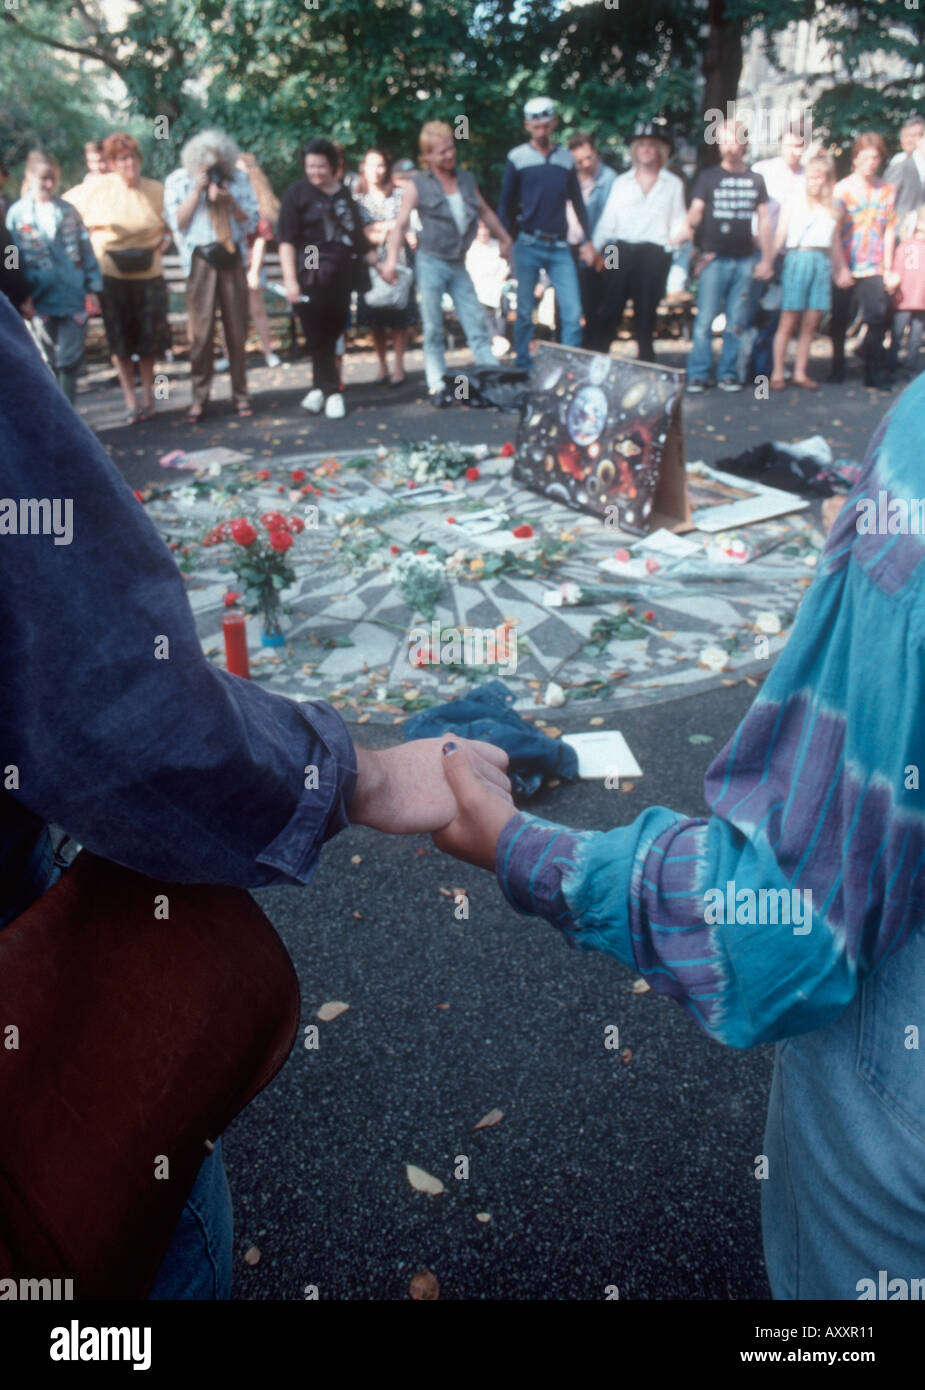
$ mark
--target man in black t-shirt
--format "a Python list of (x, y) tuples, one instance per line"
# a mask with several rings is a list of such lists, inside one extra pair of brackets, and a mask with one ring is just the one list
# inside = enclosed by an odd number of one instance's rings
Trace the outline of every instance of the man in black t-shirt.
[[(702, 224), (701, 248), (706, 262), (699, 279), (696, 318), (687, 372), (687, 392), (701, 392), (712, 382), (712, 322), (720, 312), (725, 311), (726, 321), (717, 382), (722, 390), (741, 390), (737, 375), (738, 340), (745, 323), (752, 279), (768, 280), (772, 277), (771, 232), (767, 191), (763, 178), (747, 169), (744, 161), (747, 143), (742, 127), (729, 122), (719, 127), (720, 165), (703, 171), (696, 181), (687, 218), (689, 233)], [(756, 215), (760, 258), (757, 252), (752, 227)]]

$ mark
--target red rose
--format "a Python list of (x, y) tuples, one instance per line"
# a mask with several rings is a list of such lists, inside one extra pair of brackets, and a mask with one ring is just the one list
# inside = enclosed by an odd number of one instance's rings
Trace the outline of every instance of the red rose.
[(286, 523), (290, 531), (294, 533), (300, 533), (304, 530), (305, 524), (303, 520), (297, 516), (290, 516)]
[(280, 512), (272, 511), (261, 515), (260, 519), (262, 524), (270, 531), (282, 529), (286, 526), (286, 519)]
[(452, 516), (447, 516), (446, 520), (448, 524), (456, 524), (456, 519)]
[(396, 554), (396, 555), (400, 553), (400, 547), (394, 544), (389, 547), (391, 553)]
[(512, 457), (515, 452), (515, 448), (512, 442), (505, 442), (500, 449), (500, 457)]
[(419, 668), (427, 666), (432, 663), (432, 655), (430, 651), (426, 649), (421, 651), (414, 653), (411, 659), (411, 664)]
[(144, 503), (145, 499), (143, 493), (137, 489), (133, 491), (136, 498), (139, 502)]
[(302, 495), (309, 495), (316, 491), (313, 485), (307, 484), (300, 489)]
[(293, 539), (291, 533), (287, 530), (271, 530), (269, 537), (269, 542), (272, 548), (277, 551), (284, 552), (293, 545)]
[(479, 479), (480, 475), (479, 469), (475, 466), (472, 466), (466, 469), (465, 474), (466, 479), (470, 481), (474, 481)]
[(630, 552), (627, 550), (622, 548), (615, 551), (614, 558), (620, 563), (628, 563), (630, 560)]
[(301, 483), (305, 481), (306, 475), (305, 470), (298, 469), (291, 472), (291, 479), (293, 483)]
[(528, 538), (534, 535), (533, 529), (528, 523), (524, 523), (513, 529), (512, 534), (518, 538)]
[(243, 547), (247, 547), (253, 544), (257, 538), (257, 531), (246, 518), (238, 518), (230, 523), (231, 536), (235, 543)]
[(286, 488), (282, 485), (278, 485), (277, 491), (281, 494), (285, 492)]
[(226, 607), (231, 608), (241, 597), (241, 593), (230, 591), (224, 595), (224, 603)]
[(270, 471), (266, 469), (262, 469), (257, 472), (256, 476), (258, 480), (265, 481), (270, 478)]
[(418, 549), (416, 553), (419, 555), (425, 555), (429, 553), (426, 548)]
[(415, 489), (417, 486), (417, 482), (414, 480), (409, 480), (407, 483), (407, 487), (410, 489)]
[(661, 568), (658, 560), (651, 556), (646, 558), (645, 563), (646, 571), (651, 574), (656, 572)]
[(653, 611), (649, 610), (643, 613), (643, 620), (649, 622), (654, 621), (655, 615)]

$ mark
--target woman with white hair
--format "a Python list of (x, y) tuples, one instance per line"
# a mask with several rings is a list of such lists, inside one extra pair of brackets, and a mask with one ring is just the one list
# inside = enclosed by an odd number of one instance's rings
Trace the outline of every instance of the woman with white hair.
[(249, 305), (245, 267), (248, 257), (248, 235), (256, 231), (259, 216), (256, 198), (246, 173), (235, 166), (240, 153), (235, 143), (219, 130), (206, 130), (184, 144), (180, 166), (165, 180), (165, 216), (171, 228), (187, 279), (187, 305), (193, 400), (186, 419), (195, 424), (201, 418), (210, 393), (213, 370), (213, 337), (216, 308), (220, 309), (230, 365), (233, 408), (240, 417), (253, 415), (247, 392), (245, 350)]

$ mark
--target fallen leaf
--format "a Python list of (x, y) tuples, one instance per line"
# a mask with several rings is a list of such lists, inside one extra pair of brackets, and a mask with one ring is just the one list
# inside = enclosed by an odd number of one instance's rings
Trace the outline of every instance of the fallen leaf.
[(364, 713), (360, 715), (357, 721), (358, 724), (363, 724), (370, 719), (370, 715), (368, 712), (364, 712)]
[(321, 1005), (316, 1013), (316, 1017), (325, 1022), (331, 1021), (336, 1018), (349, 1009), (349, 1004), (339, 1001), (330, 1001)]
[(647, 981), (643, 978), (639, 978), (632, 984), (632, 992), (635, 994), (642, 994), (650, 991), (651, 987)]
[(555, 726), (546, 726), (545, 731), (546, 735), (551, 738), (561, 738), (562, 730)]
[(245, 1252), (244, 1259), (245, 1263), (250, 1266), (255, 1266), (259, 1261), (261, 1257), (261, 1253), (258, 1247), (252, 1246)]
[(450, 1009), (450, 1003), (440, 1003), (435, 1006), (438, 1010), (445, 1011)]
[(700, 733), (696, 733), (689, 736), (688, 740), (690, 744), (698, 745), (711, 743), (713, 740), (712, 736)]
[(351, 858), (351, 863), (354, 865), (358, 865), (362, 863), (362, 856), (354, 854)]
[(354, 910), (353, 915), (354, 919), (359, 920), (363, 920), (363, 915), (361, 912)]
[(553, 789), (559, 786), (561, 783), (560, 779), (556, 778), (547, 781), (547, 787)]
[(632, 792), (635, 788), (635, 783), (628, 781), (623, 781), (620, 786), (620, 790), (625, 793)]
[(451, 890), (452, 896), (455, 898), (459, 896), (468, 897), (467, 889), (460, 887), (453, 887)]
[(440, 887), (438, 891), (442, 895), (446, 897), (450, 898), (454, 895), (451, 890), (443, 887)]
[(473, 1128), (473, 1132), (498, 1124), (504, 1117), (504, 1112), (496, 1108), (492, 1108)]
[(620, 1056), (622, 1062), (627, 1063), (631, 1061), (633, 1057), (632, 1049), (626, 1048), (621, 1051)]
[(476, 1215), (476, 1220), (482, 1223), (489, 1223), (491, 1220), (491, 1214), (487, 1212), (478, 1212)]
[(438, 1179), (415, 1165), (406, 1164), (406, 1174), (410, 1185), (417, 1191), (426, 1192), (431, 1195), (440, 1195), (444, 1190), (444, 1184)]
[(605, 721), (603, 716), (595, 716), (589, 719), (589, 725), (596, 726), (603, 725)]
[(414, 1275), (410, 1282), (409, 1289), (410, 1297), (415, 1300), (431, 1301), (439, 1299), (439, 1284), (434, 1274), (426, 1269)]

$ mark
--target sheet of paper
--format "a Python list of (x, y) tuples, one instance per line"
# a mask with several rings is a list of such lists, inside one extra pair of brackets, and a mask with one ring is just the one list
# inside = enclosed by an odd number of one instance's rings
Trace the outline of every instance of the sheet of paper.
[(609, 775), (618, 778), (637, 778), (643, 775), (642, 770), (622, 734), (614, 730), (596, 730), (582, 733), (562, 735), (562, 741), (574, 749), (578, 757), (578, 774), (581, 779), (601, 779)]

